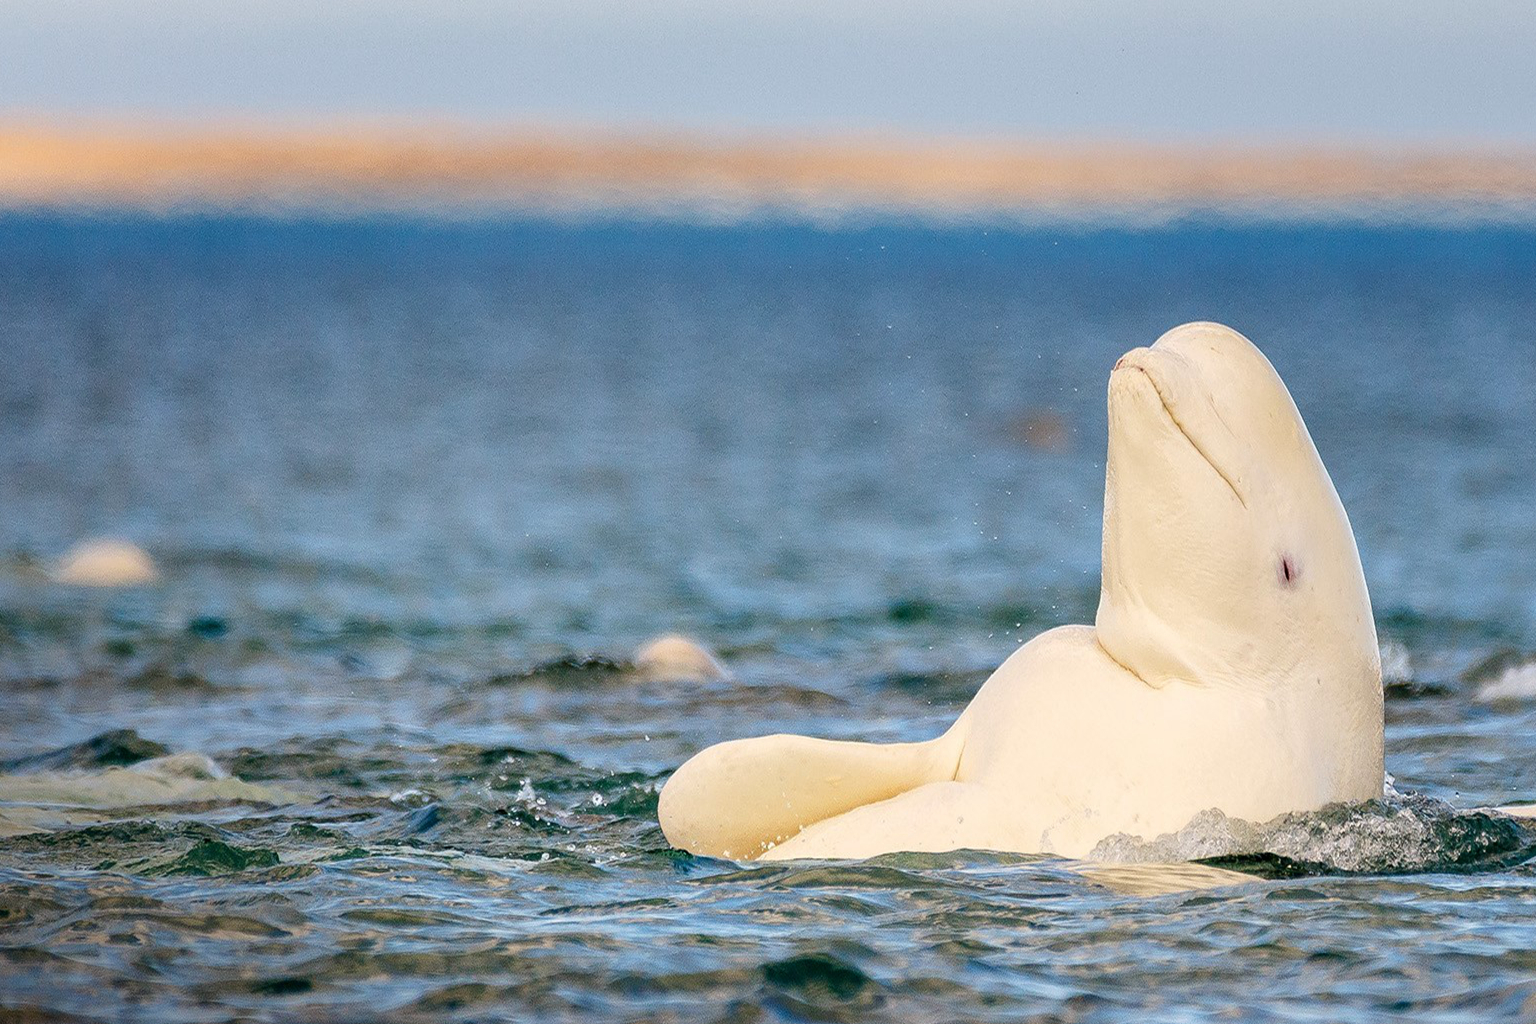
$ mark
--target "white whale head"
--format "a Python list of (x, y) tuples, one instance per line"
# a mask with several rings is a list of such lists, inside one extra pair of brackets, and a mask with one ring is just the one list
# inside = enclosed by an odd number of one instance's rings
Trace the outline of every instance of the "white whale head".
[(1113, 659), (1155, 687), (1175, 681), (1246, 689), (1334, 707), (1380, 728), (1381, 693), (1379, 652), (1367, 588), (1347, 516), (1288, 390), (1264, 355), (1240, 333), (1215, 323), (1193, 323), (1174, 328), (1149, 348), (1135, 348), (1116, 363), (1109, 385), (1109, 431), (1103, 542), (1103, 583), (1096, 623), (1098, 640)]

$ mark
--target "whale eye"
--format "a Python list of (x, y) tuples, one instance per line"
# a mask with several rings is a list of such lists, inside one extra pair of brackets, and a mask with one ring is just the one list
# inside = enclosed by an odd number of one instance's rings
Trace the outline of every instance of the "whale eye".
[(1299, 579), (1299, 567), (1290, 554), (1282, 554), (1278, 567), (1278, 577), (1282, 586), (1289, 587), (1294, 587)]

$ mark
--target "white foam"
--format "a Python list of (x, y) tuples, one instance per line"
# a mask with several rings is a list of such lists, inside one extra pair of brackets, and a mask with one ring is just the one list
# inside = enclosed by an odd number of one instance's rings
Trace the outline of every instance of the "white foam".
[(1399, 641), (1388, 639), (1380, 643), (1380, 657), (1383, 683), (1387, 685), (1410, 682), (1413, 678), (1413, 665), (1407, 647)]
[(1090, 855), (1091, 860), (1115, 863), (1164, 863), (1224, 857), (1268, 855), (1345, 872), (1405, 872), (1435, 870), (1447, 864), (1492, 853), (1507, 839), (1489, 811), (1459, 811), (1441, 802), (1418, 796), (1399, 796), (1394, 793), (1384, 801), (1361, 805), (1331, 807), (1317, 813), (1284, 815), (1263, 825), (1232, 818), (1214, 809), (1202, 812), (1180, 831), (1145, 841), (1122, 833), (1102, 840)]
[(1503, 700), (1520, 700), (1536, 698), (1536, 659), (1509, 664), (1497, 676), (1480, 687), (1475, 697), (1480, 701), (1487, 702)]

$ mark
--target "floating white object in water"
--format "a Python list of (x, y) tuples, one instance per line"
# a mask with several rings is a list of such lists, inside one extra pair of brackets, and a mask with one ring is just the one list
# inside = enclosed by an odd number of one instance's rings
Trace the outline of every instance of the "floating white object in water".
[(54, 567), (51, 576), (56, 582), (85, 586), (112, 587), (139, 585), (155, 582), (159, 575), (154, 562), (143, 549), (128, 541), (104, 538), (81, 541), (70, 549)]
[(634, 667), (645, 679), (661, 681), (714, 682), (729, 678), (729, 672), (710, 651), (694, 640), (679, 634), (667, 634), (653, 639), (640, 647), (634, 655)]

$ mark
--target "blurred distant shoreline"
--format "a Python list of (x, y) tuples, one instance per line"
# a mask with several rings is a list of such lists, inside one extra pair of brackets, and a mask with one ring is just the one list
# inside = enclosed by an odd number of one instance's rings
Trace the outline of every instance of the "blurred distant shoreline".
[(400, 128), (287, 129), (97, 128), (0, 124), (0, 210), (242, 211), (363, 213), (402, 212), (452, 217), (502, 213), (651, 215), (709, 220), (775, 215), (829, 220), (874, 213), (942, 220), (995, 217), (1023, 219), (1098, 218), (1161, 220), (1202, 213), (1261, 217), (1536, 221), (1536, 150), (1435, 151), (1281, 147), (1221, 148), (1041, 144), (942, 140), (722, 139), (542, 131), (473, 132)]

